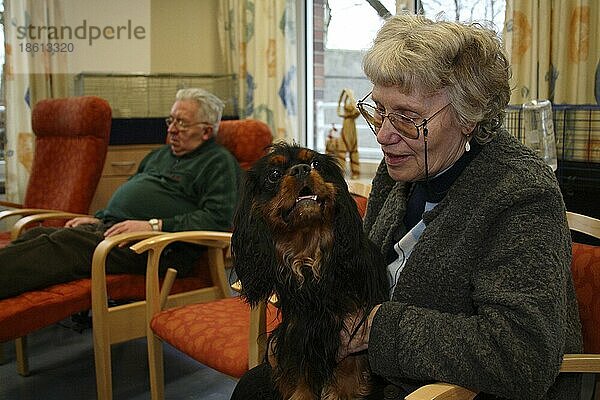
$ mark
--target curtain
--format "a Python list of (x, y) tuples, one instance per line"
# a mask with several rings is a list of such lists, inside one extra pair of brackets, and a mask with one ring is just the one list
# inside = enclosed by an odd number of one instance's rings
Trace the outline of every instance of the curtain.
[(222, 51), (227, 72), (238, 74), (238, 102), (235, 106), (241, 118), (254, 118), (266, 122), (270, 127), (276, 139), (298, 140), (297, 125), (298, 118), (297, 97), (297, 58), (295, 1), (291, 0), (224, 0), (219, 2), (218, 28)]
[(600, 104), (600, 30), (600, 2), (596, 0), (543, 0), (535, 1), (507, 0), (504, 37), (506, 47), (512, 66), (513, 75), (511, 104), (520, 104), (535, 99), (550, 99), (553, 103), (584, 104)]
[(37, 25), (60, 25), (63, 18), (61, 2), (49, 0), (4, 0), (5, 14), (5, 59), (6, 105), (6, 134), (7, 140), (5, 150), (7, 176), (6, 177), (6, 200), (20, 204), (24, 196), (33, 159), (35, 141), (31, 126), (31, 110), (37, 101), (46, 98), (68, 96), (68, 77), (66, 73), (66, 58), (59, 54), (36, 52), (26, 45), (34, 43), (42, 44), (42, 40), (35, 42), (19, 38), (17, 31), (18, 26)]

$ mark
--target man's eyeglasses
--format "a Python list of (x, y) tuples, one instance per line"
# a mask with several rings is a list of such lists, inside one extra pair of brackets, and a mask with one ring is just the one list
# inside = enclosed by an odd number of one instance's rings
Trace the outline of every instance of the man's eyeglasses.
[(211, 124), (207, 122), (190, 123), (190, 124), (186, 123), (182, 120), (171, 117), (167, 117), (165, 120), (167, 127), (170, 127), (174, 122), (176, 128), (181, 131), (185, 131), (193, 126), (200, 125), (211, 125)]
[(447, 104), (433, 114), (428, 118), (424, 118), (421, 123), (417, 124), (414, 119), (406, 116), (400, 113), (391, 112), (387, 113), (374, 105), (366, 103), (366, 99), (370, 96), (372, 92), (370, 92), (362, 99), (357, 103), (357, 107), (360, 112), (375, 135), (377, 134), (383, 124), (386, 117), (397, 132), (404, 137), (411, 139), (418, 139), (420, 135), (420, 129), (422, 128), (426, 135), (427, 130), (426, 126), (431, 120), (451, 103)]

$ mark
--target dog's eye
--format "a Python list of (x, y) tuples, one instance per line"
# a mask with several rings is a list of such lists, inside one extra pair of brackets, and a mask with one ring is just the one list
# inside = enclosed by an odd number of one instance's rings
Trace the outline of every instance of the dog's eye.
[(271, 183), (277, 183), (281, 177), (282, 175), (281, 171), (277, 170), (273, 170), (269, 173), (268, 177), (268, 181)]
[(320, 162), (317, 160), (313, 160), (311, 164), (311, 166), (314, 170), (315, 169), (319, 170), (320, 168)]

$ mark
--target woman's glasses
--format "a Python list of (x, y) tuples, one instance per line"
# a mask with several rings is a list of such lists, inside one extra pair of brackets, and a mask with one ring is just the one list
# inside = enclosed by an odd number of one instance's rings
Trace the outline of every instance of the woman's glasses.
[(360, 112), (375, 135), (377, 134), (383, 124), (385, 118), (387, 118), (396, 131), (401, 135), (410, 139), (418, 139), (420, 135), (420, 131), (421, 127), (426, 132), (426, 125), (438, 114), (451, 103), (447, 104), (434, 113), (428, 118), (424, 118), (421, 123), (417, 124), (415, 120), (400, 113), (391, 112), (387, 113), (374, 105), (365, 102), (369, 95), (370, 96), (372, 92), (370, 92), (362, 99), (357, 103), (357, 107)]

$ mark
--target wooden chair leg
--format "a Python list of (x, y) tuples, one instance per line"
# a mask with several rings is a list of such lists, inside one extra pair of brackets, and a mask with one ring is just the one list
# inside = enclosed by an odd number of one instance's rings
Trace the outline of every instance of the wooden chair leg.
[(15, 340), (16, 359), (17, 367), (17, 372), (22, 376), (28, 376), (30, 372), (29, 369), (27, 349), (27, 336), (24, 336), (16, 339)]
[(250, 310), (250, 321), (249, 344), (248, 353), (249, 351), (249, 369), (250, 369), (262, 363), (266, 350), (266, 345), (267, 341), (266, 334), (266, 303), (262, 302)]
[(148, 353), (149, 373), (151, 396), (151, 400), (164, 400), (164, 368), (162, 342), (155, 334), (149, 334), (147, 338)]
[[(160, 339), (152, 332), (150, 325), (151, 315), (148, 315), (147, 334), (148, 358), (149, 373), (151, 396), (151, 400), (164, 400), (164, 367), (162, 343)], [(171, 289), (177, 273), (174, 268), (168, 268), (160, 293), (160, 300), (159, 309), (163, 310), (166, 304)]]
[(94, 322), (94, 327), (93, 331), (94, 337), (94, 345), (95, 367), (96, 377), (97, 393), (98, 399), (108, 400), (112, 400), (112, 382), (111, 359), (111, 347), (108, 335), (108, 329), (99, 328)]

